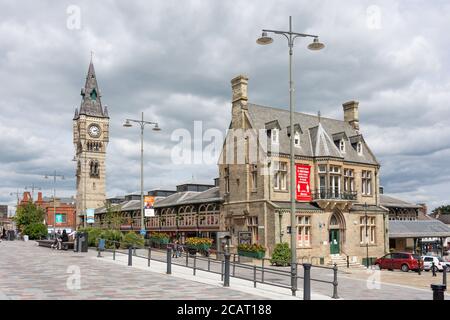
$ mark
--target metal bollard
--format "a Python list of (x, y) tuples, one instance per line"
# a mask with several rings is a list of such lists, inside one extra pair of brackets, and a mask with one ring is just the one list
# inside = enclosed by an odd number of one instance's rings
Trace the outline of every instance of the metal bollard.
[(128, 254), (128, 266), (132, 266), (132, 247), (129, 247)]
[(264, 257), (262, 260), (262, 276), (261, 274), (262, 283), (264, 283)]
[(224, 270), (225, 274), (224, 279), (224, 287), (229, 287), (230, 279), (230, 255), (229, 253), (225, 253), (224, 256), (225, 257)]
[(447, 282), (447, 267), (448, 266), (444, 265), (443, 272), (443, 284), (446, 288)]
[(432, 263), (432, 268), (431, 266), (432, 270), (432, 276), (435, 277), (437, 276), (436, 273), (434, 261)]
[(208, 273), (210, 270), (210, 258), (208, 255)]
[(418, 261), (418, 275), (421, 275), (421, 269), (423, 266), (423, 262), (421, 262), (420, 258)]
[(172, 251), (170, 246), (168, 246), (167, 249), (167, 261), (166, 259), (167, 265), (167, 269), (166, 273), (169, 274), (171, 274), (171, 267), (172, 261), (171, 263), (172, 256), (172, 252), (170, 251)]
[(335, 299), (339, 299), (338, 292), (337, 294), (338, 284), (337, 275), (338, 269), (337, 265), (335, 262), (333, 269), (334, 273), (333, 286), (333, 294), (332, 298)]
[(234, 254), (233, 257), (233, 278), (235, 276), (235, 272), (236, 262), (236, 254)]
[(186, 249), (185, 253), (186, 251), (186, 268), (188, 266), (189, 260), (188, 262), (189, 257), (189, 253)]
[(114, 244), (113, 251), (113, 260), (115, 260), (116, 248), (116, 247)]
[(194, 256), (193, 273), (194, 277), (196, 274), (196, 262), (197, 258), (196, 260), (197, 255)]
[(347, 268), (349, 268), (349, 256), (348, 255), (346, 256)]
[(304, 291), (303, 300), (311, 300), (311, 288), (310, 284), (311, 280), (310, 275), (311, 264), (309, 263), (305, 263), (303, 264), (304, 270)]
[(224, 262), (222, 259), (221, 264), (221, 281), (225, 280), (224, 279)]
[(437, 284), (433, 284), (432, 283), (431, 288), (433, 291), (433, 300), (444, 300), (444, 292), (446, 289), (447, 288), (443, 285)]
[(291, 290), (292, 296), (296, 296), (297, 286), (297, 264), (291, 264)]
[(148, 267), (150, 267), (151, 259), (151, 247), (149, 247), (148, 250)]
[(254, 282), (254, 286), (256, 289), (256, 265), (254, 265), (253, 268)]

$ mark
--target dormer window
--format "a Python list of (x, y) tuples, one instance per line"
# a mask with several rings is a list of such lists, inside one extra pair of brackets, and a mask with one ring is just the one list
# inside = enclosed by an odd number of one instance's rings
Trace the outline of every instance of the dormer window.
[(356, 147), (358, 155), (362, 155), (362, 143), (360, 142), (358, 142), (356, 146), (357, 148)]
[(300, 147), (300, 134), (297, 130), (294, 134), (294, 143), (296, 147)]
[(271, 142), (274, 144), (278, 144), (279, 142), (279, 130), (275, 128), (270, 130), (272, 131), (270, 132), (271, 136)]
[(345, 144), (344, 139), (340, 139), (342, 140), (339, 140), (339, 150), (343, 153), (345, 153)]
[(93, 89), (90, 95), (91, 100), (96, 100), (97, 98), (97, 93), (95, 89)]

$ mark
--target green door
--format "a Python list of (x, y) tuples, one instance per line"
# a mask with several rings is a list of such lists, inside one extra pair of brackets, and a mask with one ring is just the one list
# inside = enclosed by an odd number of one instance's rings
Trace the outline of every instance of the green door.
[(333, 254), (338, 254), (340, 253), (339, 240), (339, 230), (337, 229), (333, 229), (331, 230), (330, 231), (330, 253)]

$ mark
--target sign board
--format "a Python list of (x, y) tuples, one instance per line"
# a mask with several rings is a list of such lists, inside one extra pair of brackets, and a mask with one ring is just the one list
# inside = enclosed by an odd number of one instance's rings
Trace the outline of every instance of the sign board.
[(146, 230), (145, 229), (141, 229), (140, 232), (141, 235), (145, 236), (146, 234)]
[(59, 213), (56, 213), (55, 218), (56, 224), (60, 224), (64, 223), (63, 218), (63, 214)]
[(239, 232), (238, 234), (238, 238), (239, 244), (248, 244), (248, 245), (252, 244), (252, 233), (250, 232)]
[(95, 221), (95, 209), (91, 208), (87, 209), (86, 210), (86, 222), (89, 224), (93, 224)]
[(155, 197), (153, 196), (145, 196), (144, 199), (144, 216), (147, 217), (151, 217), (155, 216), (154, 211), (154, 207)]
[(310, 179), (310, 175), (311, 167), (308, 165), (296, 164), (296, 200), (299, 201), (311, 201)]

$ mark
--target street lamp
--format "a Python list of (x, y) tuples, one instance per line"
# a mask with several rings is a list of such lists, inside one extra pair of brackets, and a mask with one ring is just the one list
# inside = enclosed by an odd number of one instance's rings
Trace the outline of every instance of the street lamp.
[[(315, 39), (307, 48), (311, 50), (319, 50), (325, 47), (320, 43), (317, 35), (312, 35), (292, 32), (292, 18), (290, 15), (289, 20), (289, 31), (282, 31), (263, 29), (262, 32), (262, 36), (255, 41), (261, 45), (266, 45), (272, 43), (273, 39), (267, 35), (270, 33), (279, 34), (285, 36), (288, 41), (289, 55), (289, 96), (290, 118), (290, 177), (291, 182), (290, 186), (291, 200), (291, 271), (293, 275), (296, 271), (296, 264), (297, 260), (296, 253), (296, 236), (297, 232), (295, 227), (296, 223), (296, 213), (295, 215), (296, 208), (295, 175), (294, 135), (294, 126), (293, 122), (294, 114), (294, 106), (293, 102), (294, 86), (292, 74), (292, 64), (293, 48), (295, 39), (299, 37), (311, 37)], [(294, 281), (295, 277), (291, 277), (292, 281)]]
[(142, 112), (141, 115), (141, 120), (127, 119), (123, 125), (123, 126), (127, 128), (132, 127), (132, 122), (138, 123), (140, 125), (141, 133), (141, 231), (140, 229), (142, 235), (144, 235), (146, 231), (145, 227), (144, 214), (144, 199), (143, 190), (144, 186), (143, 167), (143, 159), (144, 155), (143, 148), (143, 144), (144, 128), (146, 124), (153, 125), (152, 131), (160, 131), (161, 129), (158, 124), (159, 123), (154, 122), (144, 121), (144, 112)]
[(49, 179), (49, 177), (53, 177), (53, 215), (54, 219), (53, 228), (53, 232), (54, 238), (56, 235), (56, 204), (55, 200), (56, 196), (56, 178), (59, 177), (63, 180), (65, 179), (64, 176), (65, 175), (57, 175), (55, 170), (53, 175), (45, 175), (44, 179)]

